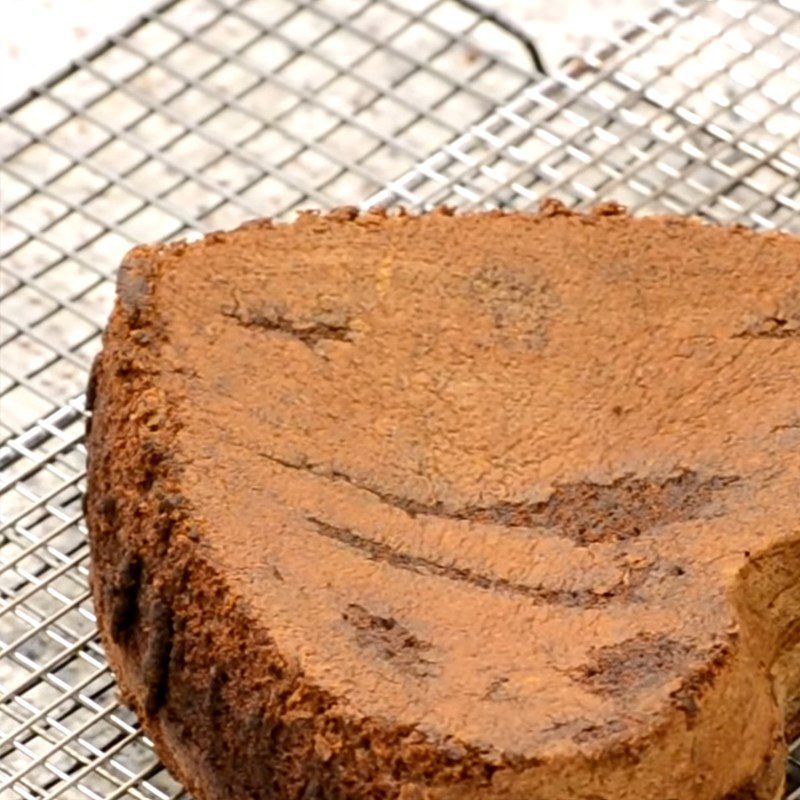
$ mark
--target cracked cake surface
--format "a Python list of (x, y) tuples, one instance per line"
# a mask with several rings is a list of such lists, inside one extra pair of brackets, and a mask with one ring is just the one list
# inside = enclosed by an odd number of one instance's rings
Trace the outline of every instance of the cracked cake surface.
[(537, 214), (436, 212), (417, 216), (343, 209), (281, 225), (262, 220), (196, 242), (136, 247), (121, 265), (116, 305), (91, 377), (87, 516), (93, 553), (93, 589), (105, 645), (121, 687), (165, 762), (199, 799), (276, 798), (584, 800), (774, 800), (782, 792), (787, 730), (797, 730), (800, 709), (800, 239), (667, 217), (633, 219), (612, 204), (581, 216), (549, 201)]

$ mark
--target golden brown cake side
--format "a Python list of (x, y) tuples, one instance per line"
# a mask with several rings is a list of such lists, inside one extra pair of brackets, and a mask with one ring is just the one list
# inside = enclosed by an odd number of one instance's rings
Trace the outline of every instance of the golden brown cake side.
[(122, 267), (116, 307), (92, 379), (88, 518), (93, 552), (93, 585), (105, 646), (123, 689), (167, 764), (197, 797), (508, 798), (672, 798), (773, 800), (783, 786), (783, 714), (797, 708), (800, 611), (800, 408), (800, 242), (789, 237), (710, 228), (671, 218), (632, 221), (612, 207), (581, 217), (549, 204), (541, 214), (397, 217), (341, 211), (288, 226), (254, 225), (193, 244), (135, 249)]

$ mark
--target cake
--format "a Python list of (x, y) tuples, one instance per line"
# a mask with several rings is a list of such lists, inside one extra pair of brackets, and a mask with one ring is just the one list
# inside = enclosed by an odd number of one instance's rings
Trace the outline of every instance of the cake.
[(349, 798), (362, 800), (776, 800), (783, 790), (787, 739), (800, 720), (800, 239), (671, 217), (632, 218), (614, 204), (576, 215), (550, 200), (537, 213), (393, 214), (345, 208), (283, 224), (262, 220), (194, 242), (135, 247), (121, 264), (116, 304), (91, 376), (87, 518), (91, 540), (93, 594), (105, 649), (122, 691), (166, 765), (198, 800)]

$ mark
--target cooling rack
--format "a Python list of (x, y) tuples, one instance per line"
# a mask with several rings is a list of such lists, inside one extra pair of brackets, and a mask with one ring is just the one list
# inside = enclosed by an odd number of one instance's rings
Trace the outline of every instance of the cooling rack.
[[(800, 5), (794, 0), (661, 0), (653, 16), (596, 53), (575, 59), (547, 78), (537, 72), (519, 28), (480, 14), (480, 4), (440, 0), (171, 0), (160, 5), (0, 113), (2, 172), (0, 376), (2, 442), (0, 453), (0, 798), (76, 798), (161, 800), (183, 796), (119, 700), (98, 639), (88, 589), (88, 553), (80, 506), (84, 485), (83, 386), (113, 292), (112, 276), (122, 254), (133, 242), (195, 235), (258, 215), (286, 216), (301, 206), (330, 206), (368, 197), (364, 204), (530, 207), (546, 194), (578, 206), (613, 197), (642, 212), (674, 211), (763, 228), (800, 229)], [(787, 798), (800, 800), (800, 740), (791, 749)]]

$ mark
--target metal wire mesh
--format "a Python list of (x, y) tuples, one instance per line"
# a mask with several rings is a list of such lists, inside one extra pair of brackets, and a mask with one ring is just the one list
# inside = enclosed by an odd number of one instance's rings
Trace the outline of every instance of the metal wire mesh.
[[(136, 241), (185, 236), (259, 215), (282, 216), (303, 205), (328, 206), (368, 196), (373, 203), (529, 206), (547, 193), (574, 205), (614, 197), (641, 211), (699, 212), (711, 220), (798, 229), (800, 205), (800, 8), (794, 0), (663, 1), (657, 14), (621, 40), (544, 81), (529, 73), (525, 48), (508, 41), (511, 60), (488, 54), (474, 44), (489, 21), (449, 0), (170, 0), (0, 114), (3, 195), (0, 396), (4, 440), (0, 459), (0, 797), (19, 798), (174, 798), (182, 791), (159, 764), (129, 711), (119, 705), (98, 639), (88, 591), (88, 554), (81, 512), (84, 471), (82, 387), (112, 295), (111, 277), (123, 251)], [(791, 751), (789, 798), (800, 800), (800, 740)]]
[(571, 69), (526, 88), (518, 97), (380, 192), (372, 201), (385, 203), (413, 197), (424, 204), (448, 203), (526, 207), (544, 195), (558, 197), (570, 205), (585, 205), (612, 197), (637, 212), (699, 214), (718, 223), (744, 223), (763, 228), (800, 229), (800, 5), (795, 0), (769, 3), (756, 0), (722, 0), (702, 3), (668, 2), (650, 23), (629, 33), (627, 46), (612, 46), (574, 63)]

